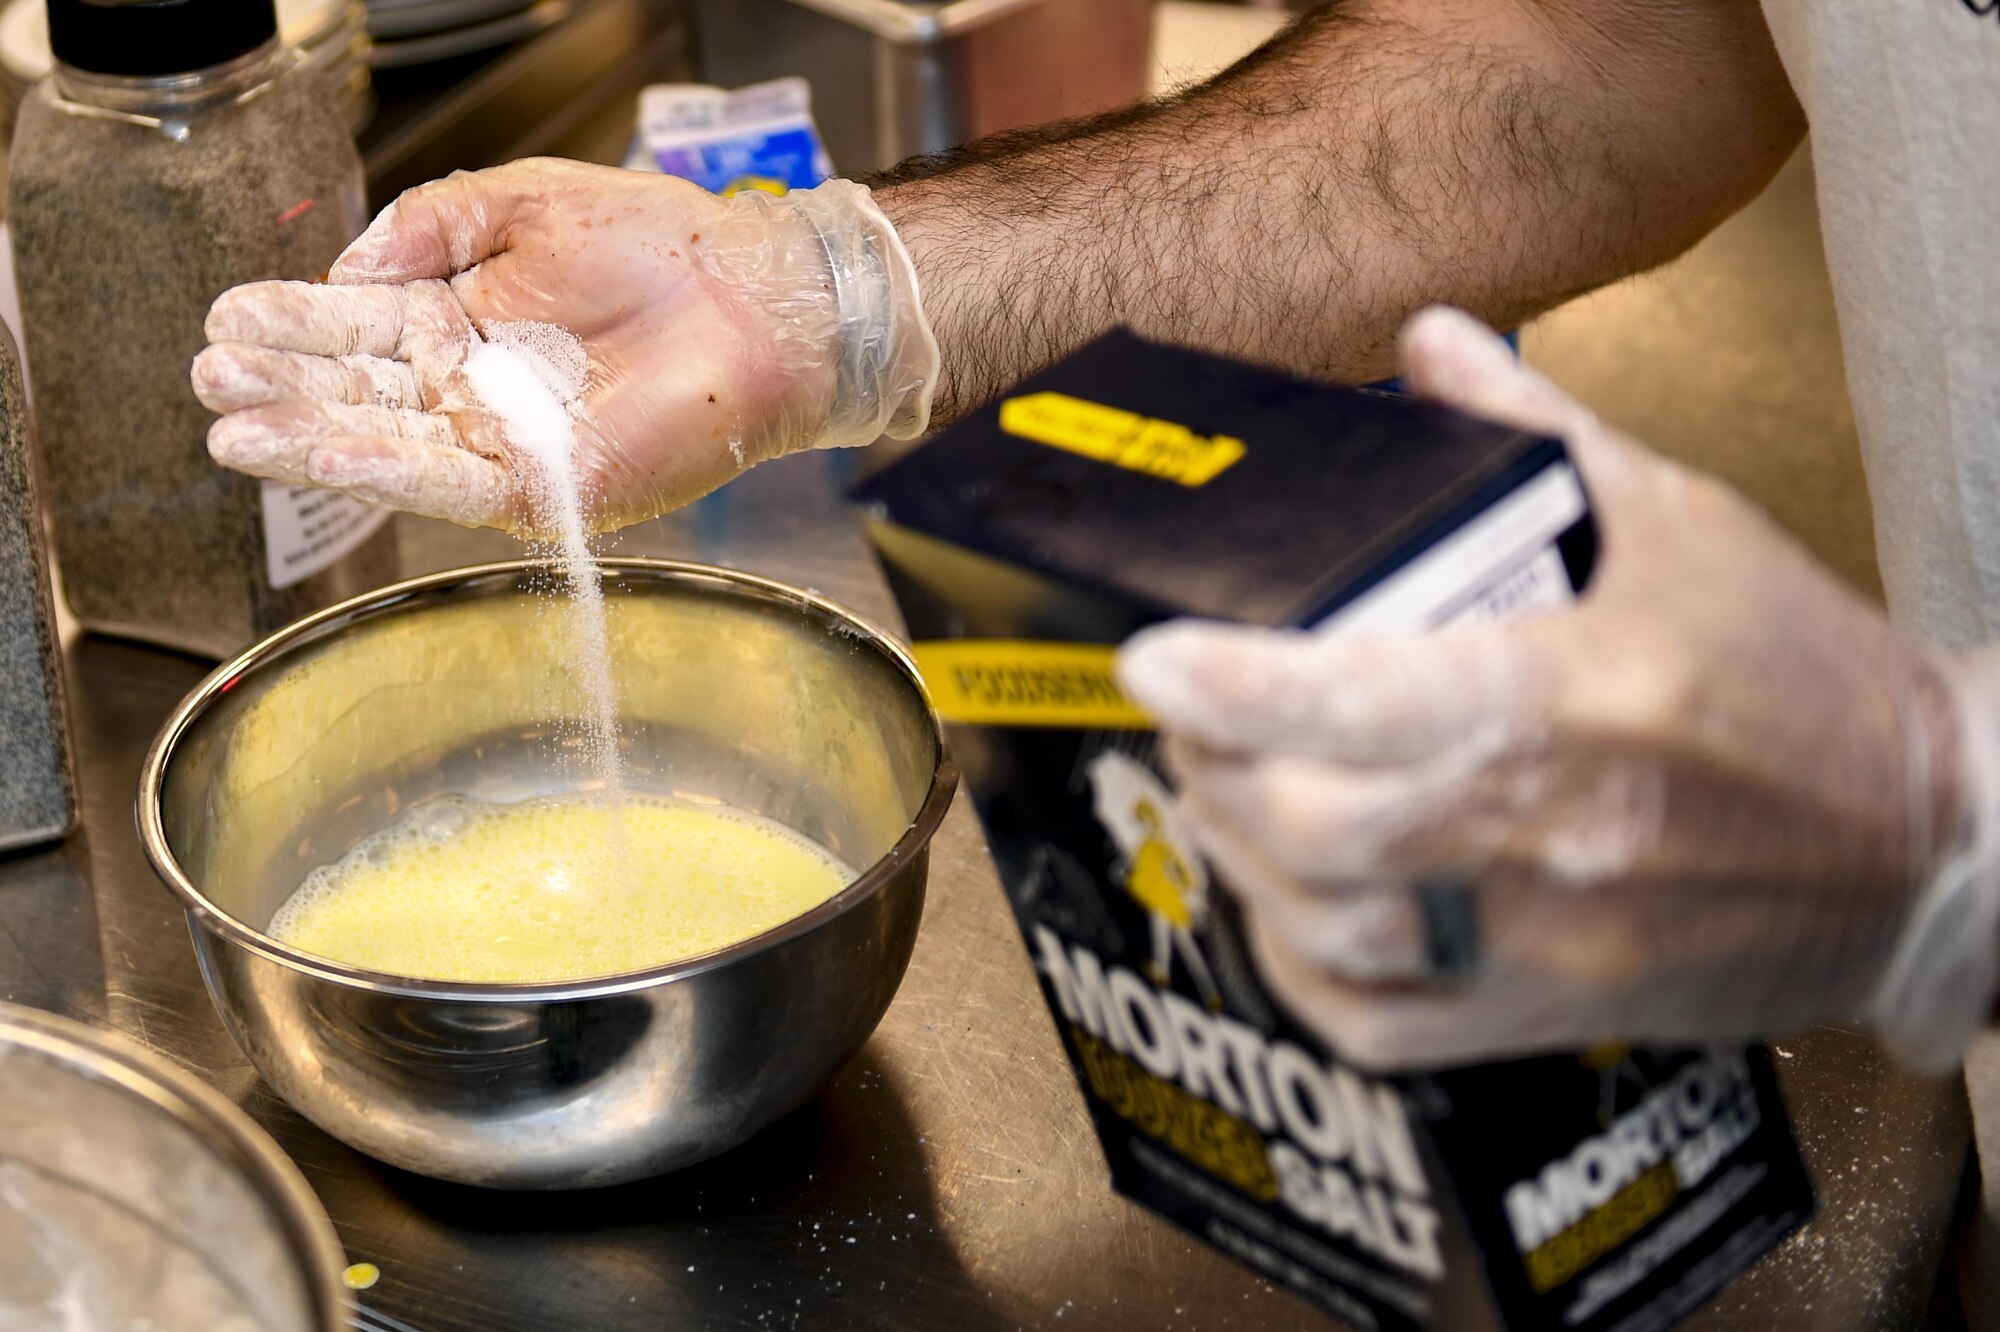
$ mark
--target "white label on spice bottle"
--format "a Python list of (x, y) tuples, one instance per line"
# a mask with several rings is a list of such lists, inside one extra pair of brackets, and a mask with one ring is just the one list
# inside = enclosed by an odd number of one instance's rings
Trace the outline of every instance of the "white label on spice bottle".
[(269, 584), (279, 589), (291, 586), (330, 566), (375, 533), (391, 514), (337, 492), (291, 486), (267, 480), (262, 483), (262, 505)]

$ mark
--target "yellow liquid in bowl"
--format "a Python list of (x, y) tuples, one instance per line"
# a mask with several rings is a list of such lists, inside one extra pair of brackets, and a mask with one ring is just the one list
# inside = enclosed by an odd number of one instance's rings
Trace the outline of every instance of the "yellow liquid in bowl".
[(853, 880), (853, 872), (820, 847), (779, 824), (740, 812), (630, 795), (616, 809), (596, 798), (570, 797), (504, 805), (436, 801), (309, 876), (273, 918), (268, 933), (301, 951), (360, 968), (418, 979), (503, 983), (581, 979), (649, 969), (753, 937), (819, 906)]

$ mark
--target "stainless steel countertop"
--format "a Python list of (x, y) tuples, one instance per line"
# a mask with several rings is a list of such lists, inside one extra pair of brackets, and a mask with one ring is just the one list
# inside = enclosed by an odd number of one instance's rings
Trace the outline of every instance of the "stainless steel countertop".
[[(0, 862), (0, 997), (62, 1011), (127, 1033), (195, 1069), (240, 1103), (296, 1158), (331, 1213), (352, 1260), (378, 1264), (382, 1282), (361, 1297), (369, 1309), (424, 1332), (552, 1332), (652, 1328), (1333, 1328), (1333, 1323), (1109, 1192), (1089, 1124), (969, 809), (961, 802), (937, 839), (925, 925), (904, 987), (873, 1041), (810, 1106), (730, 1155), (682, 1174), (593, 1194), (507, 1195), (438, 1184), (382, 1167), (327, 1138), (267, 1092), (221, 1027), (201, 986), (180, 912), (146, 865), (133, 831), (132, 800), (139, 763), (158, 723), (207, 668), (192, 659), (85, 636), (68, 645), (85, 813), (85, 830), (62, 849)], [(1835, 1031), (1782, 1042), (1780, 1063), (1825, 1200), (1825, 1217), (1700, 1322), (1741, 1328), (1886, 1327), (1921, 1294), (1935, 1242), (1914, 1203), (1957, 1177), (1950, 1097), (1895, 1076), (1865, 1042)], [(625, 533), (616, 550), (737, 565), (816, 588), (887, 624), (896, 619), (876, 569), (837, 493), (851, 457), (811, 455), (768, 466), (688, 511)], [(509, 538), (399, 518), (410, 574), (511, 555)]]

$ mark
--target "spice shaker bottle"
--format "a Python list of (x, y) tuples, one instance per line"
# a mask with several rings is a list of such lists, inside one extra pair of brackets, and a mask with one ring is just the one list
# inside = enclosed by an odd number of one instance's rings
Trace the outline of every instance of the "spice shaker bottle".
[(77, 806), (67, 723), (62, 660), (53, 605), (32, 445), (32, 427), (12, 337), (0, 326), (0, 852), (61, 838), (76, 826)]
[(213, 416), (196, 400), (188, 378), (210, 303), (225, 289), (250, 280), (319, 278), (366, 221), (361, 165), (333, 90), (310, 62), (278, 40), (273, 0), (47, 0), (54, 70), (27, 95), (18, 116), (8, 197), (28, 373), (35, 397), (61, 584), (77, 620), (94, 629), (212, 656), (226, 655), (300, 615), (394, 579), (399, 571), (387, 514), (346, 497), (249, 479), (213, 464), (204, 440)]

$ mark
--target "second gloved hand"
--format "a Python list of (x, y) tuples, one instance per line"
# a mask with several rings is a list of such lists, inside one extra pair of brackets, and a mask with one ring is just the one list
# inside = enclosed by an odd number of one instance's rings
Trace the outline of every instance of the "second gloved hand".
[[(1575, 608), (1507, 622), (1377, 639), (1184, 623), (1147, 631), (1126, 648), (1121, 668), (1128, 690), (1160, 720), (1199, 839), (1246, 901), (1256, 949), (1292, 1010), (1352, 1058), (1382, 1066), (1441, 1065), (1619, 1039), (1677, 1041), (1776, 1034), (1821, 1019), (1869, 1018), (1913, 1064), (1949, 1066), (1991, 1009), (2000, 949), (2000, 677), (1990, 654), (1952, 658), (1915, 648), (1732, 491), (1662, 460), (1607, 430), (1463, 315), (1438, 310), (1414, 320), (1404, 337), (1405, 371), (1416, 390), (1479, 415), (1565, 436), (1593, 498), (1604, 550), (1592, 585)], [(1438, 939), (1456, 931), (1471, 959), (1448, 973)]]
[(263, 282), (231, 290), (216, 301), (192, 376), (199, 397), (224, 417), (211, 429), (210, 450), (219, 462), (263, 477), (347, 491), (369, 501), (474, 525), (534, 527), (525, 496), (533, 491), (497, 422), (483, 414), (459, 372), (474, 328), (508, 320), (558, 324), (583, 340), (590, 365), (576, 430), (584, 503), (593, 526), (612, 529), (683, 505), (758, 462), (808, 447), (867, 444), (881, 435), (912, 438), (926, 427), (938, 360), (906, 252), (864, 188), (842, 180), (780, 198), (753, 191), (723, 199), (673, 178), (543, 159), (447, 178), (404, 194), (338, 260), (327, 284)]

